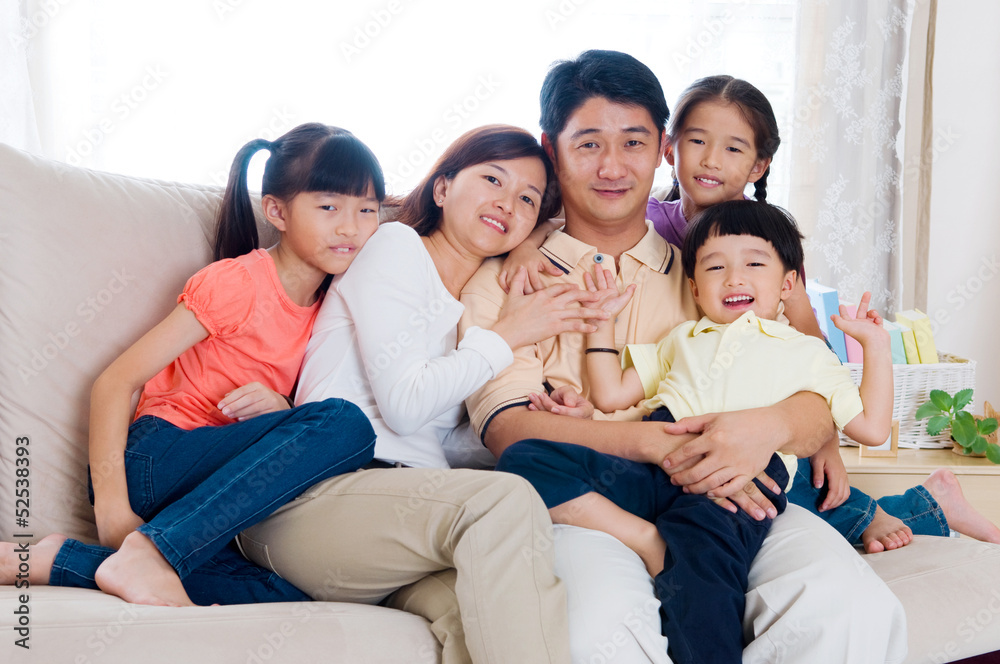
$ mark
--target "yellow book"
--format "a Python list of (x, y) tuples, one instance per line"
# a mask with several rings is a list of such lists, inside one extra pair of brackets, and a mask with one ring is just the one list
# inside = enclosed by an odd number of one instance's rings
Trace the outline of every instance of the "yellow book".
[(913, 330), (909, 328), (905, 327), (901, 330), (901, 335), (907, 364), (919, 364), (920, 360), (918, 351)]
[(913, 330), (917, 352), (919, 356), (919, 363), (938, 363), (939, 360), (929, 318), (926, 314), (916, 309), (896, 313), (896, 322)]

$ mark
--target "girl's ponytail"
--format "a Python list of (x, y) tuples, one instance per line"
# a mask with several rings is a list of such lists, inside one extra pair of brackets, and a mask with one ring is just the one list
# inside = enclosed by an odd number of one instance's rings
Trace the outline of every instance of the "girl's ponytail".
[(223, 200), (220, 208), (214, 250), (214, 260), (237, 257), (258, 248), (259, 244), (255, 215), (248, 188), (247, 177), (248, 166), (253, 156), (262, 149), (272, 150), (273, 146), (271, 142), (263, 139), (254, 139), (243, 146), (234, 158)]

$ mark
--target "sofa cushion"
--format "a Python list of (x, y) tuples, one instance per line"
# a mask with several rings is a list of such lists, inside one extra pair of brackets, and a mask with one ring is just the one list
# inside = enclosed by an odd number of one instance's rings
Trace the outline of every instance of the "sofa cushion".
[(297, 664), (307, 662), (355, 663), (438, 662), (440, 646), (423, 618), (397, 610), (360, 604), (312, 602), (182, 608), (134, 605), (96, 591), (73, 588), (32, 588), (29, 606), (31, 617), (29, 651), (13, 645), (18, 618), (7, 607), (17, 608), (14, 588), (0, 588), (0, 606), (6, 607), (0, 620), (0, 630), (5, 636), (3, 661), (13, 664), (43, 662), (68, 662), (112, 664), (202, 662), (242, 664)]
[[(96, 536), (86, 479), (89, 392), (96, 377), (117, 356), (170, 311), (187, 278), (211, 260), (212, 221), (222, 197), (222, 188), (169, 183), (90, 171), (42, 159), (0, 144), (0, 350), (0, 476), (15, 478), (14, 453), (18, 437), (30, 440), (30, 516), (26, 529), (16, 524), (13, 509), (0, 510), (0, 539), (10, 541), (13, 532), (43, 535), (56, 531), (91, 542)], [(14, 483), (4, 481), (0, 495), (1, 504), (15, 506)]]

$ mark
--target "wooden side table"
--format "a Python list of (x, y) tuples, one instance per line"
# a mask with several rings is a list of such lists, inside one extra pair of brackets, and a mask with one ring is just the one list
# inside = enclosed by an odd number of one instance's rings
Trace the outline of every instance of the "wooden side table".
[(983, 458), (966, 457), (954, 454), (950, 449), (914, 449), (900, 448), (897, 457), (860, 457), (859, 448), (843, 446), (840, 451), (853, 486), (876, 498), (902, 493), (907, 489), (923, 482), (932, 471), (938, 468), (947, 468), (956, 474), (966, 497), (972, 505), (994, 523), (1000, 525), (1000, 465), (994, 464)]

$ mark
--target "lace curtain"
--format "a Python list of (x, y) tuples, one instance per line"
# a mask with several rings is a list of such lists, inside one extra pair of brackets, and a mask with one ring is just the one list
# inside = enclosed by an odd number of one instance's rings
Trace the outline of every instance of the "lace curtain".
[(865, 0), (802, 0), (799, 9), (797, 75), (790, 147), (792, 166), (789, 206), (806, 233), (807, 276), (839, 289), (843, 299), (856, 302), (865, 290), (871, 290), (874, 304), (884, 313), (901, 309), (903, 284), (901, 255), (902, 185), (904, 175), (903, 140), (906, 132), (921, 132), (921, 126), (903, 126), (907, 94), (924, 95), (923, 87), (910, 91), (908, 50), (915, 3), (899, 0), (872, 3)]

